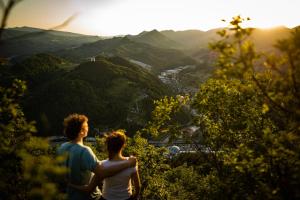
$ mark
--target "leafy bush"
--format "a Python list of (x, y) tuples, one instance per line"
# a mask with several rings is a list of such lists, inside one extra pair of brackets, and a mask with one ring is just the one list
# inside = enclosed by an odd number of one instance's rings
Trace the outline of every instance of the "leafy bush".
[[(275, 56), (255, 52), (255, 47), (249, 39), (253, 29), (245, 29), (240, 25), (245, 19), (238, 16), (232, 19), (228, 28), (220, 31), (221, 40), (211, 45), (212, 49), (218, 53), (217, 67), (213, 77), (200, 86), (199, 90), (195, 96), (191, 97), (191, 101), (177, 101), (171, 98), (167, 98), (157, 102), (153, 115), (153, 119), (147, 130), (153, 135), (166, 134), (162, 131), (167, 130), (168, 134), (178, 137), (182, 135), (180, 123), (174, 117), (183, 107), (189, 107), (198, 111), (193, 116), (193, 124), (200, 127), (202, 137), (191, 138), (190, 142), (200, 143), (208, 149), (206, 160), (199, 158), (193, 158), (188, 155), (180, 155), (178, 160), (171, 162), (173, 167), (157, 178), (163, 180), (161, 187), (169, 194), (164, 199), (257, 199), (299, 199), (300, 153), (300, 106), (299, 79), (300, 45), (299, 41), (300, 33), (299, 27), (294, 29), (290, 38), (278, 42), (277, 47), (281, 52)], [(168, 187), (164, 187), (167, 183)]]
[(0, 157), (1, 163), (0, 172), (2, 175), (0, 182), (1, 198), (6, 199), (63, 199), (64, 195), (59, 190), (56, 184), (56, 181), (62, 179), (66, 171), (66, 169), (57, 164), (62, 161), (63, 158), (55, 158), (48, 143), (45, 139), (38, 138), (31, 136), (36, 130), (33, 122), (27, 122), (21, 109), (18, 102), (26, 89), (25, 83), (19, 80), (15, 80), (10, 88), (0, 87), (0, 94), (1, 98), (0, 105)]

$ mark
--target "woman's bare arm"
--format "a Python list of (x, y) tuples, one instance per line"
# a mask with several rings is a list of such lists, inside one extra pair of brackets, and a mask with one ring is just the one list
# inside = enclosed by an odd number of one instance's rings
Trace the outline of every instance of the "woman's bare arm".
[(138, 167), (135, 173), (134, 171), (133, 175), (132, 173), (131, 179), (132, 179), (135, 190), (135, 192), (133, 196), (133, 199), (138, 199), (140, 193), (140, 189), (141, 185), (139, 176)]

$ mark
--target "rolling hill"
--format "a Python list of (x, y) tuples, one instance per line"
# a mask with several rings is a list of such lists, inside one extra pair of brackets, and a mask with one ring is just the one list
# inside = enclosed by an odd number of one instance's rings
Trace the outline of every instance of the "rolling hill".
[(127, 37), (136, 42), (139, 42), (148, 44), (159, 48), (174, 49), (182, 49), (182, 44), (177, 43), (176, 41), (172, 40), (172, 37), (170, 40), (170, 37), (166, 36), (160, 32), (156, 30), (153, 30), (148, 32), (146, 31), (145, 31), (135, 36), (128, 35)]
[(38, 29), (34, 28), (26, 27), (21, 27), (19, 28), (10, 28), (5, 30), (3, 34), (4, 39), (1, 43), (0, 48), (0, 55), (3, 57), (15, 57), (22, 56), (20, 57), (28, 56), (33, 54), (57, 51), (61, 49), (74, 48), (86, 43), (94, 42), (102, 38), (95, 36), (91, 36), (73, 33), (59, 31)]
[(184, 65), (191, 64), (195, 64), (196, 61), (182, 52), (178, 50), (172, 49), (159, 48), (148, 44), (134, 41), (127, 37), (116, 37), (111, 39), (102, 40), (92, 43), (83, 45), (79, 47), (67, 50), (56, 52), (56, 54), (75, 62), (81, 62), (91, 57), (95, 57), (99, 55), (118, 56), (139, 61), (149, 65), (153, 66), (153, 71), (155, 72), (174, 67)]
[[(90, 123), (92, 128), (98, 127), (102, 129), (119, 128), (125, 128), (129, 130), (135, 130), (145, 124), (149, 118), (153, 107), (153, 100), (172, 93), (158, 78), (148, 71), (120, 57), (112, 57), (108, 58), (102, 57), (98, 57), (96, 62), (85, 62), (79, 65), (70, 71), (62, 70), (54, 76), (49, 76), (36, 84), (29, 85), (29, 91), (23, 103), (24, 111), (26, 115), (29, 119), (33, 119), (37, 121), (37, 126), (41, 135), (55, 135), (62, 131), (61, 122), (66, 115), (76, 112), (80, 113), (84, 113), (90, 117)], [(49, 65), (40, 63), (39, 71), (48, 71)], [(28, 70), (30, 66), (27, 61), (21, 62), (19, 66), (23, 64)], [(44, 56), (45, 63), (48, 63), (48, 59), (54, 59), (49, 54), (48, 58)], [(34, 63), (31, 67), (33, 71), (37, 70)], [(51, 69), (57, 69), (56, 66)]]

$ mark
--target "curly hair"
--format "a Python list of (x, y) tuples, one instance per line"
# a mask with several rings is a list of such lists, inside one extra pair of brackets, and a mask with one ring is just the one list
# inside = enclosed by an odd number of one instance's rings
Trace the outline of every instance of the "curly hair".
[(115, 131), (111, 132), (107, 137), (106, 135), (106, 142), (107, 148), (109, 155), (109, 159), (112, 159), (113, 156), (120, 151), (125, 144), (127, 139), (125, 133), (123, 131), (117, 130), (119, 131)]
[(82, 129), (82, 127), (83, 123), (88, 121), (88, 118), (84, 115), (74, 113), (76, 114), (72, 114), (65, 118), (63, 123), (64, 127), (64, 132), (68, 139), (73, 140), (77, 138), (79, 134)]

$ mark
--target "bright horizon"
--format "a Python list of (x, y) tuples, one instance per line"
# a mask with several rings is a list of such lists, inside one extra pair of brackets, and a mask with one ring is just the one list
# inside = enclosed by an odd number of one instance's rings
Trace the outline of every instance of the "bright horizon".
[(35, 0), (22, 0), (13, 10), (8, 20), (8, 27), (17, 27), (26, 26), (47, 29), (54, 27), (62, 23), (71, 16), (76, 14), (76, 17), (65, 27), (60, 30), (91, 35), (110, 36), (116, 35), (137, 34), (143, 31), (147, 31), (155, 29), (160, 30), (181, 30), (196, 29), (204, 31), (225, 26), (228, 25), (220, 20), (222, 19), (230, 20), (233, 16), (240, 15), (243, 17), (250, 17), (251, 21), (246, 26), (261, 28), (268, 28), (276, 26), (285, 26), (291, 28), (300, 25), (300, 12), (298, 11), (300, 4), (300, 0), (227, 0), (187, 0), (183, 1), (179, 0), (45, 0), (41, 1)]

